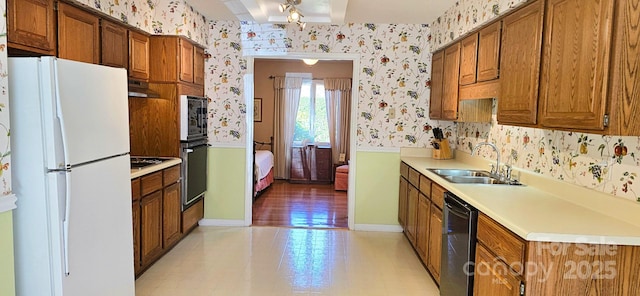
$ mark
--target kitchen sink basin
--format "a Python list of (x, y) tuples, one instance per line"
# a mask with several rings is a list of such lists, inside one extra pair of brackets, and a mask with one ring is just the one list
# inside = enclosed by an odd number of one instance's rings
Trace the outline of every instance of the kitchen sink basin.
[(481, 170), (448, 169), (427, 169), (430, 171), (442, 177), (446, 180), (453, 183), (470, 184), (492, 184), (501, 185), (499, 184), (508, 185), (523, 185), (519, 182), (514, 180), (501, 180), (500, 178), (493, 175), (490, 172)]
[(450, 176), (473, 177), (487, 177), (491, 176), (490, 172), (479, 170), (472, 170), (452, 169), (428, 169), (431, 171), (441, 176)]

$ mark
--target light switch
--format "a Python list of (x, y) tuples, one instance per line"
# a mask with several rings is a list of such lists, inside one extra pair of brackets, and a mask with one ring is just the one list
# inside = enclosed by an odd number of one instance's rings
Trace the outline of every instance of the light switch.
[(395, 108), (389, 108), (388, 113), (389, 120), (390, 119), (394, 119), (395, 117)]

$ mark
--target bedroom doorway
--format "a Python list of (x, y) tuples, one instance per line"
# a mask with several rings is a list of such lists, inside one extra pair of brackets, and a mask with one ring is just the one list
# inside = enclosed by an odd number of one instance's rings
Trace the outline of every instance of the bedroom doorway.
[[(347, 164), (350, 158), (348, 152), (354, 141), (346, 140), (347, 153), (335, 153), (329, 152), (329, 158), (324, 162), (320, 161), (320, 148), (334, 148), (328, 141), (322, 140), (328, 137), (326, 126), (317, 128), (312, 127), (324, 116), (326, 122), (327, 115), (335, 110), (326, 111), (323, 78), (339, 77), (353, 79), (355, 56), (335, 59), (325, 59), (312, 66), (304, 65), (300, 59), (295, 57), (257, 58), (253, 60), (253, 86), (254, 98), (253, 143), (257, 150), (269, 149), (273, 153), (274, 119), (275, 107), (274, 79), (292, 73), (308, 75), (304, 81), (311, 84), (313, 89), (319, 89), (317, 99), (312, 94), (310, 101), (305, 101), (305, 96), (301, 94), (301, 100), (297, 108), (306, 110), (302, 116), (311, 122), (311, 127), (300, 131), (300, 118), (297, 119), (294, 144), (295, 148), (289, 148), (293, 157), (287, 165), (293, 172), (284, 179), (280, 170), (272, 184), (264, 184), (263, 179), (266, 173), (260, 173), (259, 165), (251, 175), (252, 183), (263, 183), (256, 186), (259, 191), (256, 198), (251, 198), (250, 225), (259, 225), (316, 228), (348, 228), (352, 220), (349, 214), (353, 212), (350, 199), (353, 200), (353, 193), (349, 194), (347, 177), (342, 180), (340, 191), (334, 189), (334, 174), (338, 166)], [(353, 122), (348, 122), (346, 131), (355, 130)], [(301, 162), (293, 154), (306, 156), (307, 161)], [(358, 90), (348, 90), (352, 96)], [(252, 163), (259, 164), (254, 155)], [(305, 147), (315, 147), (313, 152)], [(290, 111), (285, 115), (298, 114)], [(297, 154), (292, 151), (305, 150)], [(355, 84), (348, 80), (349, 85)], [(352, 109), (347, 114), (352, 114)], [(278, 165), (276, 158), (274, 162)]]

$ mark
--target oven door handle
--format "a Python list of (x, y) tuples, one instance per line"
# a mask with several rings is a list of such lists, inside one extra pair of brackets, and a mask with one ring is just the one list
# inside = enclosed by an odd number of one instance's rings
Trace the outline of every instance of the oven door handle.
[(187, 148), (183, 150), (187, 153), (192, 153), (194, 150), (190, 148)]

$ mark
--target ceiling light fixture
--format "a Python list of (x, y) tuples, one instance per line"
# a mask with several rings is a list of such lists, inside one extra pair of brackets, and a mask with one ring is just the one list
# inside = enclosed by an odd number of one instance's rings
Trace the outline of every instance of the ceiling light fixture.
[(302, 59), (305, 64), (310, 66), (315, 65), (318, 61), (318, 59)]
[(300, 28), (302, 30), (306, 27), (306, 23), (301, 21), (301, 18), (304, 17), (296, 7), (296, 5), (300, 5), (302, 0), (286, 0), (286, 2), (282, 4), (279, 4), (279, 11), (282, 12), (288, 11), (287, 21), (290, 23), (296, 23)]

